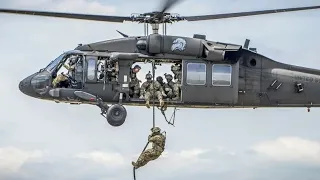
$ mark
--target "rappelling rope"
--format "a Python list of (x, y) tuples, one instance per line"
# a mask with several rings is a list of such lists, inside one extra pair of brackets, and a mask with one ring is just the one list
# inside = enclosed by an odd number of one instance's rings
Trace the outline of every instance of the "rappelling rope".
[[(155, 86), (154, 88), (155, 82), (155, 63), (153, 59), (152, 64), (152, 69), (153, 83), (152, 81), (153, 85), (153, 92), (152, 96), (153, 100), (153, 129), (155, 126), (155, 97), (154, 99), (155, 91)], [(148, 146), (149, 142), (149, 140), (146, 145), (140, 154), (140, 156), (137, 158), (139, 159), (142, 153), (143, 153)], [(133, 169), (133, 174), (134, 180), (136, 180), (135, 170), (136, 170), (134, 166)]]
[(154, 88), (155, 82), (155, 60), (153, 60), (152, 63), (152, 68), (153, 82), (153, 93), (152, 98), (153, 96), (152, 100), (153, 98), (153, 129), (155, 126), (155, 96), (154, 98), (155, 94), (155, 86)]

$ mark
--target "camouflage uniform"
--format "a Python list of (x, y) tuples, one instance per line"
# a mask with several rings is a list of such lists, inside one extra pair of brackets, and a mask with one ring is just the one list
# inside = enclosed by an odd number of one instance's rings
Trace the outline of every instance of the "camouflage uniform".
[(163, 88), (165, 84), (163, 81), (163, 78), (160, 76), (159, 75), (156, 79), (157, 83), (158, 81), (162, 87)]
[(100, 72), (99, 76), (99, 80), (102, 80), (104, 77), (105, 69), (105, 65), (103, 64), (102, 63), (100, 71), (98, 72)]
[(173, 100), (178, 100), (180, 96), (180, 88), (178, 84), (173, 82), (172, 80), (173, 78), (171, 74), (165, 74), (165, 77), (167, 81), (164, 86), (164, 90), (167, 95), (167, 97), (172, 99)]
[(132, 165), (137, 169), (145, 165), (149, 162), (153, 160), (155, 160), (160, 157), (165, 148), (166, 137), (160, 132), (162, 130), (158, 127), (156, 127), (151, 129), (152, 132), (150, 136), (149, 134), (148, 141), (150, 143), (152, 143), (152, 149), (145, 150), (140, 156), (137, 161), (138, 162), (132, 162)]
[[(69, 65), (63, 64), (63, 65), (68, 71), (68, 73), (67, 74), (72, 76), (74, 74), (75, 70), (76, 60), (78, 60), (74, 57), (72, 57), (71, 59), (70, 57)], [(53, 81), (52, 84), (54, 88), (58, 86), (57, 85), (61, 82), (68, 80), (68, 78), (62, 73), (63, 74), (59, 74)]]
[(138, 65), (136, 65), (130, 72), (130, 79), (131, 79), (129, 83), (129, 95), (134, 98), (139, 98), (140, 88), (140, 82), (142, 82), (138, 79), (136, 74), (140, 71), (141, 67)]
[[(155, 80), (153, 84), (152, 77), (152, 76), (149, 72), (146, 76), (147, 81), (145, 82), (141, 85), (140, 94), (140, 98), (142, 98), (144, 97), (146, 101), (146, 104), (147, 108), (150, 108), (150, 98), (155, 98), (156, 96), (160, 103), (160, 106), (162, 106), (164, 105), (164, 101), (163, 100), (162, 95), (166, 96), (160, 83), (156, 81)], [(156, 94), (153, 94), (154, 93)]]
[(110, 65), (112, 64), (107, 63), (107, 67), (105, 69), (108, 82), (109, 81), (113, 81), (113, 82), (117, 81), (117, 68), (115, 63), (115, 66)]
[(174, 75), (174, 79), (178, 80), (176, 82), (179, 86), (180, 87), (181, 87), (182, 73), (181, 64), (177, 63), (176, 64), (171, 66), (171, 71), (172, 71)]

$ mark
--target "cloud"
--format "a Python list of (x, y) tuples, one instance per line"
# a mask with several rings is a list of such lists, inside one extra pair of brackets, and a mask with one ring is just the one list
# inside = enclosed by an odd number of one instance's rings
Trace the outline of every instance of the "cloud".
[[(208, 172), (219, 171), (225, 169), (226, 165), (229, 166), (233, 162), (229, 160), (234, 159), (235, 153), (231, 153), (224, 148), (220, 147), (221, 148), (210, 148), (212, 149), (206, 148), (197, 147), (195, 148), (186, 149), (178, 151), (172, 151), (168, 150), (163, 153), (159, 159), (153, 162), (148, 165), (159, 170), (165, 171), (166, 173), (170, 173), (183, 172), (188, 171), (189, 173)], [(220, 160), (224, 160), (226, 162), (221, 163)], [(214, 166), (214, 170), (212, 169)], [(148, 168), (150, 167), (145, 167)]]
[(298, 137), (281, 137), (277, 139), (272, 141), (268, 141), (262, 142), (258, 144), (251, 148), (255, 151), (255, 152), (261, 155), (266, 156), (274, 160), (279, 161), (292, 161), (309, 162), (320, 163), (320, 142), (314, 141), (309, 140)]
[(103, 164), (107, 166), (111, 165), (114, 166), (124, 165), (125, 161), (125, 158), (119, 153), (113, 153), (97, 151), (92, 151), (94, 152), (86, 153), (80, 153), (75, 155), (76, 158), (90, 160), (94, 162)]
[(198, 159), (200, 155), (206, 153), (210, 151), (208, 149), (204, 149), (196, 148), (194, 149), (186, 150), (182, 150), (182, 151), (178, 153), (178, 156), (184, 159)]
[[(201, 155), (212, 152), (208, 149), (196, 148), (191, 148), (193, 149), (188, 149), (177, 151), (165, 150), (162, 154), (157, 160), (149, 162), (144, 168), (150, 168), (150, 166), (157, 169), (161, 169), (169, 173), (170, 172), (175, 172), (179, 170), (186, 169), (192, 167), (197, 164), (205, 163), (206, 162), (210, 162), (210, 160), (205, 159), (207, 158), (202, 158)], [(135, 154), (132, 159), (132, 161), (136, 161), (140, 155), (141, 154)], [(170, 168), (167, 167), (170, 166)]]
[(3, 170), (13, 172), (17, 172), (24, 163), (29, 162), (35, 161), (41, 159), (46, 153), (43, 151), (39, 150), (27, 151), (23, 150), (13, 147), (6, 147), (4, 148), (0, 148), (0, 168), (3, 172)]

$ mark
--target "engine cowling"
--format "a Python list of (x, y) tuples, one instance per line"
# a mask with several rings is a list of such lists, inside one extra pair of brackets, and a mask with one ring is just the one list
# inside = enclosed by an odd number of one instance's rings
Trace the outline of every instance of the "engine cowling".
[(194, 57), (212, 61), (224, 61), (229, 58), (231, 54), (235, 59), (234, 55), (237, 51), (238, 53), (242, 46), (226, 44), (212, 43), (202, 39), (176, 36), (165, 36), (158, 34), (152, 34), (148, 36), (146, 43), (146, 51), (151, 54), (171, 54), (185, 56), (192, 56)]
[(187, 56), (191, 56), (200, 57), (202, 56), (203, 48), (202, 40), (193, 38), (174, 36), (163, 36), (159, 34), (152, 34), (148, 36), (147, 41), (147, 52), (153, 54), (160, 54), (164, 53), (169, 54), (173, 54)]

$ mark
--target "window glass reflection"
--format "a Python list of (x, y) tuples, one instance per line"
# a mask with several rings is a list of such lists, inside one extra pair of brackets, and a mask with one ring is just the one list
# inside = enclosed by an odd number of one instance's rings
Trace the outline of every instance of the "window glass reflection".
[(231, 65), (223, 64), (216, 64), (212, 66), (212, 84), (216, 86), (230, 86), (231, 84), (232, 73), (232, 69)]
[(54, 60), (45, 68), (48, 72), (52, 72), (52, 71), (59, 63), (59, 61), (60, 63), (65, 55), (65, 53), (64, 53), (62, 54)]
[(46, 93), (48, 87), (50, 83), (50, 74), (47, 73), (47, 72), (43, 72), (39, 74), (32, 78), (31, 83), (31, 85), (35, 91), (36, 92), (40, 94), (42, 94)]
[(89, 80), (94, 80), (95, 78), (95, 72), (96, 68), (95, 66), (96, 60), (94, 59), (88, 59), (88, 63), (87, 78)]
[(186, 80), (187, 84), (192, 85), (205, 85), (206, 83), (206, 65), (203, 63), (188, 63), (187, 66), (187, 75)]

